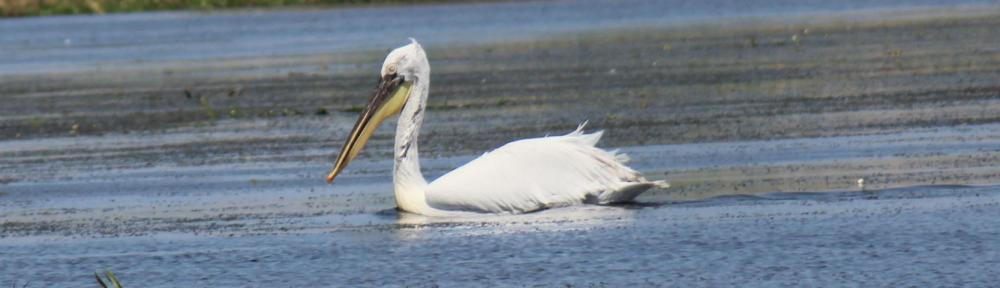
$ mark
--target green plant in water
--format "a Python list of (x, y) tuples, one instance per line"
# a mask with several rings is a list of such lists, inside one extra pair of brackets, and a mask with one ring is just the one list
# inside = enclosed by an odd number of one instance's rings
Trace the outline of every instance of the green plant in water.
[(108, 270), (105, 273), (107, 282), (103, 279), (99, 273), (95, 272), (94, 276), (97, 282), (101, 287), (106, 288), (112, 287), (115, 288), (121, 288), (123, 287), (117, 278), (112, 271)]

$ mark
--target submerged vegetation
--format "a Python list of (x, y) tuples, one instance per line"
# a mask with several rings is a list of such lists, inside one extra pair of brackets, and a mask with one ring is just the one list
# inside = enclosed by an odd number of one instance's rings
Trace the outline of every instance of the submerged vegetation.
[(97, 279), (97, 285), (101, 285), (101, 287), (106, 288), (110, 287), (113, 288), (122, 288), (122, 283), (118, 281), (118, 277), (114, 277), (116, 275), (109, 270), (104, 272), (105, 277), (107, 277), (107, 281), (101, 279), (101, 275), (94, 271), (94, 278)]
[(122, 288), (122, 285), (112, 271), (105, 271), (106, 279), (102, 279), (101, 274), (94, 272), (94, 276), (98, 285), (99, 285), (103, 288)]
[(231, 8), (256, 8), (298, 6), (330, 6), (353, 5), (386, 4), (407, 4), (441, 2), (476, 2), (474, 1), (446, 0), (0, 0), (0, 16), (7, 17), (41, 16), (75, 14), (94, 14), (170, 10), (209, 10)]

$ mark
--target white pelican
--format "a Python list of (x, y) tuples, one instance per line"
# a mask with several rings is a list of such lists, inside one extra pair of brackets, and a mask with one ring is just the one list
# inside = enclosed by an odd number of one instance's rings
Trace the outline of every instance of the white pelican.
[(653, 187), (670, 187), (665, 181), (648, 181), (634, 170), (624, 165), (627, 160), (626, 156), (594, 147), (603, 133), (583, 134), (584, 123), (568, 135), (518, 140), (487, 153), (428, 184), (421, 173), (418, 154), (418, 135), (423, 120), (430, 82), (430, 68), (424, 49), (411, 37), (411, 44), (400, 47), (390, 52), (382, 65), (380, 82), (375, 93), (354, 126), (326, 180), (328, 184), (357, 156), (373, 133), (386, 117), (400, 114), (395, 137), (393, 178), (396, 203), (401, 210), (422, 215), (435, 216), (475, 213), (523, 213), (549, 208), (583, 203), (606, 204), (630, 201), (641, 193)]

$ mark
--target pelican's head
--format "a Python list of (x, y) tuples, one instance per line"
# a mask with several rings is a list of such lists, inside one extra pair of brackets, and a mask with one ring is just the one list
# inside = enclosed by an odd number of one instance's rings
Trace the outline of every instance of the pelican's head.
[(429, 66), (423, 48), (411, 37), (411, 43), (395, 49), (388, 54), (383, 64), (380, 72), (379, 83), (373, 96), (359, 117), (340, 152), (332, 170), (325, 179), (330, 184), (338, 174), (356, 157), (385, 118), (399, 114), (410, 98), (412, 84), (429, 76)]

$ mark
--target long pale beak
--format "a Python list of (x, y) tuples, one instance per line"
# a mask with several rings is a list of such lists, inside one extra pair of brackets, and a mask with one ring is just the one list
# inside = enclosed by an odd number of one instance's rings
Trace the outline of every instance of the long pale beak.
[(360, 152), (374, 132), (381, 124), (385, 118), (398, 114), (402, 109), (408, 98), (411, 83), (405, 82), (402, 76), (391, 74), (382, 77), (374, 95), (359, 117), (340, 152), (332, 170), (326, 178), (327, 183), (332, 183), (334, 179)]

